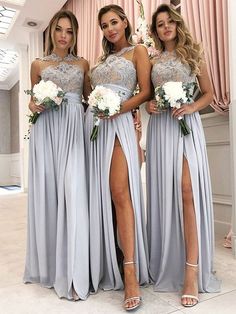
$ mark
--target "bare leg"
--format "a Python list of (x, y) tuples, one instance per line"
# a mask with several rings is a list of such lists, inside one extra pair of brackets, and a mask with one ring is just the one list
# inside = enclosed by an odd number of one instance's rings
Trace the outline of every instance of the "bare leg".
[[(134, 213), (130, 196), (128, 175), (128, 171), (127, 162), (121, 146), (118, 139), (116, 137), (114, 148), (111, 164), (110, 177), (110, 186), (112, 195), (112, 199), (114, 203), (116, 210), (116, 214), (118, 231), (123, 253), (124, 257), (124, 262), (130, 262), (134, 261), (135, 253), (135, 243), (134, 238), (135, 230), (134, 217)], [(136, 276), (134, 264), (129, 264), (124, 266), (124, 275), (125, 295), (125, 299), (141, 295), (140, 294), (139, 287)], [(132, 300), (126, 304), (126, 308), (130, 308), (134, 306), (141, 301), (138, 300)]]
[[(197, 265), (199, 253), (198, 252), (198, 244), (197, 231), (195, 211), (194, 204), (192, 188), (190, 173), (188, 163), (185, 157), (183, 160), (182, 189), (183, 203), (184, 234), (185, 238), (186, 258), (186, 262), (192, 264)], [(184, 295), (191, 295), (198, 296), (198, 268), (193, 266), (185, 265), (185, 274), (183, 292)], [(182, 298), (182, 305), (193, 305), (197, 303), (196, 299), (188, 298)]]

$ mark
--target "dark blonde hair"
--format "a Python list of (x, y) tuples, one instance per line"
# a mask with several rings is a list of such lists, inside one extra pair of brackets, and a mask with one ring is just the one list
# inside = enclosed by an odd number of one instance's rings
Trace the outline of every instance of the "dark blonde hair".
[[(118, 15), (122, 21), (126, 20), (127, 22), (127, 26), (125, 30), (125, 36), (127, 40), (131, 45), (132, 43), (132, 29), (129, 21), (123, 9), (119, 6), (114, 4), (110, 4), (110, 5), (105, 6), (100, 9), (98, 15), (98, 20), (100, 28), (102, 29), (101, 22), (102, 16), (108, 12), (112, 11)], [(114, 45), (105, 38), (105, 36), (104, 35), (102, 41), (103, 53), (104, 53), (101, 59), (101, 61), (104, 61), (107, 57), (110, 53), (111, 54), (114, 49)]]
[(192, 73), (196, 74), (200, 74), (200, 65), (203, 60), (202, 55), (202, 49), (201, 45), (195, 42), (194, 41), (184, 21), (182, 16), (175, 10), (168, 5), (162, 3), (156, 10), (152, 16), (151, 33), (156, 45), (156, 48), (161, 51), (165, 50), (164, 44), (159, 38), (157, 33), (156, 26), (157, 16), (161, 13), (166, 12), (170, 17), (176, 24), (176, 29), (177, 33), (176, 40), (176, 47), (175, 49), (177, 57), (179, 57), (182, 63), (189, 65)]
[(73, 34), (72, 45), (69, 50), (69, 51), (72, 55), (77, 56), (77, 43), (78, 27), (78, 23), (77, 19), (74, 14), (70, 11), (66, 10), (60, 10), (53, 16), (51, 20), (47, 29), (46, 37), (45, 52), (45, 56), (50, 55), (55, 47), (54, 37), (54, 33), (59, 20), (59, 19), (63, 18), (67, 18), (70, 20)]

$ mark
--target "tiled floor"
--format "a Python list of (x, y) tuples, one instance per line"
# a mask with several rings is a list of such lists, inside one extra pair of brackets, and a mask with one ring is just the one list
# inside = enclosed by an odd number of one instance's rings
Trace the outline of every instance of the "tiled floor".
[[(53, 314), (116, 314), (125, 312), (121, 307), (123, 296), (122, 291), (118, 292), (111, 291), (107, 292), (101, 291), (95, 295), (91, 295), (87, 301), (74, 302), (65, 300), (61, 300), (57, 297), (52, 289), (43, 288), (38, 285), (26, 285), (22, 283), (22, 275), (24, 267), (26, 233), (27, 199), (26, 194), (20, 193), (20, 194), (0, 195), (0, 314), (44, 314), (48, 313)], [(179, 302), (179, 295), (174, 293), (157, 293), (153, 292), (152, 287), (142, 288), (143, 304), (137, 313), (142, 314), (192, 313), (207, 314), (231, 314), (236, 313), (236, 260), (232, 258), (231, 250), (222, 247), (222, 240), (217, 240), (215, 259), (215, 267), (217, 271), (218, 277), (222, 279), (222, 289), (221, 293), (200, 295), (201, 302), (195, 307), (191, 309), (186, 309), (181, 306)]]

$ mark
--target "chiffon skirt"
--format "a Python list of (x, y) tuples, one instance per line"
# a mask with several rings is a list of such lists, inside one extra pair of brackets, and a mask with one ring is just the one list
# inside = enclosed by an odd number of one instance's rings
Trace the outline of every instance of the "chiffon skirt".
[(185, 246), (184, 241), (183, 218), (182, 189), (181, 189), (183, 157), (187, 159), (190, 172), (195, 210), (199, 251), (199, 292), (217, 292), (220, 288), (220, 283), (213, 274), (214, 235), (212, 195), (210, 178), (204, 134), (200, 117), (198, 112), (185, 116), (187, 123), (191, 130), (190, 134), (186, 136), (182, 135), (177, 119), (174, 119), (171, 115), (169, 110), (158, 115), (151, 115), (149, 122), (147, 134), (147, 224), (150, 261), (149, 273), (156, 291), (176, 291), (180, 290), (183, 284), (185, 263)]
[(28, 229), (27, 251), (24, 282), (39, 283), (46, 287), (54, 288), (59, 297), (72, 298), (72, 283), (75, 290), (81, 299), (86, 299), (89, 291), (89, 245), (87, 188), (85, 166), (83, 122), (84, 112), (79, 95), (72, 93), (67, 93), (68, 104), (61, 104), (59, 111), (48, 110), (40, 114), (36, 123), (31, 129), (29, 153)]
[[(137, 277), (141, 285), (148, 282), (147, 248), (146, 227), (145, 222), (141, 181), (138, 156), (137, 143), (132, 116), (130, 112), (120, 115), (114, 119), (102, 120), (99, 126), (98, 138), (93, 142), (89, 141), (93, 126), (93, 115), (90, 108), (87, 109), (85, 120), (85, 134), (87, 167), (89, 175), (89, 215), (90, 237), (90, 265), (93, 290), (97, 291), (98, 287), (107, 290), (124, 288), (117, 261), (115, 239), (113, 224), (111, 193), (109, 183), (109, 179), (111, 160), (116, 136), (120, 143), (126, 158), (128, 168), (129, 184), (132, 205), (134, 209), (135, 231), (135, 256)], [(103, 85), (110, 88), (116, 92), (120, 91), (124, 100), (131, 96), (130, 90), (114, 85), (109, 84)]]

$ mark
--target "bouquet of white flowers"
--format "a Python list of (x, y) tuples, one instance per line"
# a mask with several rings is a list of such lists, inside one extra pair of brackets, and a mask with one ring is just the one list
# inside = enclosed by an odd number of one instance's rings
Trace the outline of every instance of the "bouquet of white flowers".
[[(167, 82), (161, 86), (157, 86), (155, 89), (155, 98), (157, 102), (157, 107), (159, 111), (165, 110), (171, 107), (172, 108), (180, 108), (183, 103), (190, 103), (192, 100), (193, 94), (193, 90), (196, 83), (193, 82), (189, 83), (177, 82), (169, 81), (171, 82)], [(187, 124), (183, 117), (179, 117), (179, 122), (181, 129), (182, 133), (184, 136), (189, 134), (190, 133), (190, 129)]]
[(121, 99), (119, 95), (111, 90), (111, 89), (101, 86), (97, 85), (93, 91), (91, 93), (88, 98), (88, 104), (92, 107), (92, 111), (94, 115), (94, 126), (91, 135), (90, 140), (93, 141), (97, 138), (98, 132), (98, 127), (100, 123), (100, 120), (99, 115), (103, 115), (105, 117), (110, 117), (114, 115), (120, 111), (121, 105)]
[[(36, 105), (44, 105), (46, 109), (51, 109), (58, 110), (61, 103), (65, 94), (61, 88), (56, 85), (56, 84), (49, 80), (47, 81), (41, 80), (39, 83), (34, 85), (33, 89), (29, 90), (25, 90), (25, 93), (32, 96), (34, 101)], [(36, 112), (30, 115), (29, 116), (29, 122), (34, 125), (40, 113)]]

